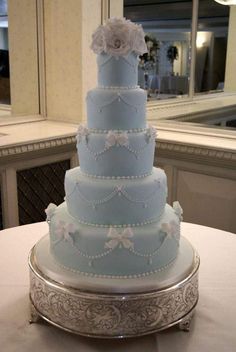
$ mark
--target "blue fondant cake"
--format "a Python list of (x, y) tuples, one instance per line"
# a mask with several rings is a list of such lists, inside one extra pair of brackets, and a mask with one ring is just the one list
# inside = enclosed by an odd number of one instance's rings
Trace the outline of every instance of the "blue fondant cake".
[(164, 171), (153, 167), (156, 129), (146, 124), (146, 92), (137, 86), (138, 56), (145, 52), (144, 34), (141, 27), (123, 19), (110, 19), (105, 26), (100, 26), (93, 36), (92, 48), (98, 55), (98, 86), (87, 94), (87, 126), (79, 126), (77, 137), (77, 145), (80, 167), (69, 170), (65, 177), (65, 202), (59, 206), (50, 204), (46, 210), (50, 233), (50, 251), (57, 265), (79, 273), (99, 277), (117, 277), (122, 278), (138, 277), (156, 272), (172, 264), (178, 254), (182, 209), (177, 201), (172, 207), (166, 204), (167, 192), (167, 183)]

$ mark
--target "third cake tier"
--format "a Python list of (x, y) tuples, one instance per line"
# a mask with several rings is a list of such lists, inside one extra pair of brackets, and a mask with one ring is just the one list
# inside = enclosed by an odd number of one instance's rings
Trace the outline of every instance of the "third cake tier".
[(96, 176), (107, 176), (111, 177), (128, 176), (144, 176), (149, 175), (152, 171), (154, 154), (156, 129), (150, 126), (144, 129), (138, 130), (121, 131), (113, 130), (105, 131), (93, 130), (81, 125), (79, 128), (77, 138), (77, 147), (81, 170), (86, 174)]

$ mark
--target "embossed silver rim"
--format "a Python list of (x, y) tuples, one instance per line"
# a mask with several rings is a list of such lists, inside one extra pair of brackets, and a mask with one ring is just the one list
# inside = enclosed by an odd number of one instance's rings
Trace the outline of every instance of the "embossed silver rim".
[(84, 336), (104, 338), (118, 338), (139, 336), (149, 334), (166, 329), (183, 321), (194, 309), (198, 300), (198, 272), (200, 260), (196, 252), (194, 264), (191, 271), (183, 280), (163, 289), (150, 292), (134, 293), (120, 293), (108, 294), (99, 292), (83, 291), (58, 283), (52, 280), (39, 271), (35, 262), (34, 253), (34, 248), (29, 256), (30, 276), (30, 299), (37, 314), (45, 320), (54, 325), (64, 330)]
[[(167, 329), (179, 324), (185, 321), (186, 319), (191, 320), (193, 313), (194, 315), (195, 308), (198, 302), (198, 298), (195, 304), (189, 312), (187, 313), (181, 318), (180, 319), (160, 328), (152, 330), (140, 332), (138, 334), (132, 335), (125, 334), (119, 335), (110, 335), (108, 336), (104, 335), (100, 335), (85, 333), (67, 328), (59, 324), (54, 322), (39, 312), (37, 310), (34, 305), (30, 295), (30, 301), (33, 306), (35, 311), (38, 316), (50, 324), (67, 332), (77, 335), (91, 338), (110, 339), (114, 339), (133, 338), (139, 336), (143, 336), (155, 333), (160, 332)], [(187, 331), (189, 330), (181, 329), (179, 330), (183, 330)], [(187, 316), (191, 315), (190, 319)]]

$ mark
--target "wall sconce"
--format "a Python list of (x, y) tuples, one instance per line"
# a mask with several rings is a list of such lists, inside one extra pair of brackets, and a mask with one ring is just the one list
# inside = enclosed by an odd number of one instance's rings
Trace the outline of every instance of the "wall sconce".
[(236, 5), (236, 0), (214, 0), (218, 3), (224, 5), (230, 5), (228, 6), (232, 5)]
[(196, 44), (197, 48), (200, 48), (204, 46), (204, 45), (207, 41), (206, 32), (197, 32)]

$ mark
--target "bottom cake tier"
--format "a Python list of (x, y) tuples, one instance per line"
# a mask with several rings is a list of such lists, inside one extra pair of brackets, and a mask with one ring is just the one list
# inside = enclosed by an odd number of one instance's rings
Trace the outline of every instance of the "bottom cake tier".
[(93, 226), (82, 224), (68, 214), (66, 203), (62, 203), (59, 207), (55, 207), (50, 217), (49, 225), (50, 239), (50, 251), (56, 263), (59, 267), (90, 276), (102, 277), (131, 278), (149, 275), (164, 269), (174, 261), (178, 253), (180, 233), (180, 220), (178, 215), (174, 209), (170, 206), (166, 205), (164, 213), (159, 221), (148, 225), (129, 227), (111, 227)]
[(32, 304), (31, 317), (31, 322), (37, 322), (41, 317), (50, 323), (67, 331), (87, 336), (109, 338), (132, 337), (151, 333), (162, 330), (174, 325), (179, 324), (180, 329), (188, 330), (193, 312), (198, 300), (198, 279), (199, 257), (193, 247), (185, 238), (181, 237), (178, 253), (176, 258), (172, 265), (166, 267), (154, 274), (138, 278), (131, 278), (126, 280), (122, 278), (96, 278), (69, 271), (58, 266), (50, 253), (49, 242), (49, 236), (46, 235), (35, 245), (29, 256), (30, 276), (30, 299)]

